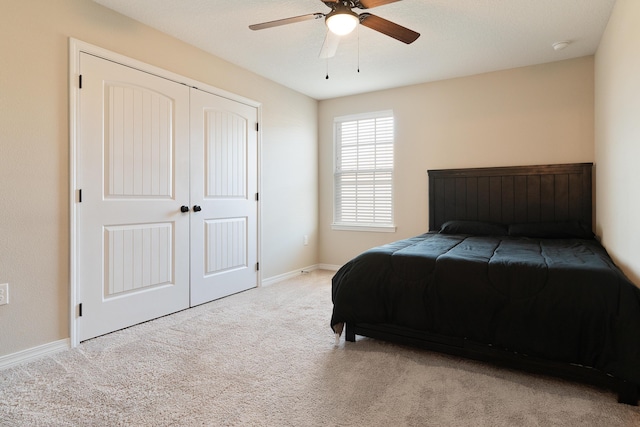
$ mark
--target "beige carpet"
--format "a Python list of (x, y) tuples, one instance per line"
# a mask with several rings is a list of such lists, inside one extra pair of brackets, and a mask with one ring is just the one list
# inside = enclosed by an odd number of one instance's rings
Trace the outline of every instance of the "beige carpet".
[(329, 324), (331, 310), (330, 281), (332, 273), (319, 271), (265, 288), (252, 290), (83, 343), (78, 348), (0, 372), (0, 425), (5, 426), (640, 426), (640, 408), (618, 404), (613, 393), (588, 386), (501, 369), (489, 365), (366, 339), (336, 346)]

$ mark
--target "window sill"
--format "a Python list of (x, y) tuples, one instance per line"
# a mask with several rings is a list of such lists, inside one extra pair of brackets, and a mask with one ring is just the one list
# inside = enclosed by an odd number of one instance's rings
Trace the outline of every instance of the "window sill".
[(370, 225), (362, 224), (364, 225), (348, 224), (332, 224), (331, 229), (337, 231), (348, 231), (371, 232), (387, 232), (389, 233), (396, 232), (396, 225)]

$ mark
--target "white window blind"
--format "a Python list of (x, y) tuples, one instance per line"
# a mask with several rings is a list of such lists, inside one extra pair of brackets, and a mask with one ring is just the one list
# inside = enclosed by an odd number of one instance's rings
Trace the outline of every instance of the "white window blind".
[(393, 226), (393, 176), (394, 154), (394, 119), (391, 111), (353, 117), (337, 118), (335, 122), (336, 138), (336, 157), (334, 177), (335, 190), (334, 213), (334, 226), (377, 227), (388, 228)]

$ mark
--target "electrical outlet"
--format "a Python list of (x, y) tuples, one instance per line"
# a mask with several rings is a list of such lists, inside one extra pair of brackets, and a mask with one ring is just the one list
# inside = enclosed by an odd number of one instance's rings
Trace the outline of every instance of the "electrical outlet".
[(8, 304), (9, 303), (8, 284), (9, 283), (3, 283), (5, 284), (0, 284), (0, 305)]
[(303, 245), (306, 246), (307, 246), (309, 242), (308, 235), (304, 235), (303, 238)]

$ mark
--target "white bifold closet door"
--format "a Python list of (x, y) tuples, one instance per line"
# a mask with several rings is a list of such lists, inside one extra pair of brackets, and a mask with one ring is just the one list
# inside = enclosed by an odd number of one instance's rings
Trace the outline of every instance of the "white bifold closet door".
[(191, 199), (192, 203), (191, 224), (191, 306), (196, 305), (257, 286), (257, 108), (202, 91), (193, 89), (191, 93)]
[(257, 205), (255, 198), (257, 183), (257, 109), (82, 52), (79, 57), (82, 80), (79, 105), (79, 126), (76, 165), (78, 188), (77, 230), (78, 299), (83, 311), (77, 322), (80, 341), (165, 315), (257, 285)]

